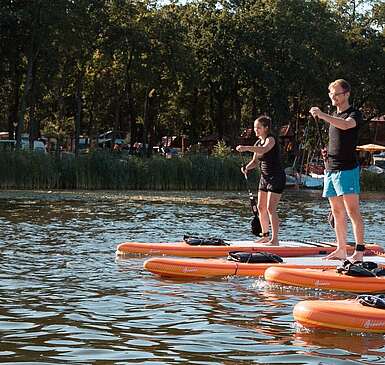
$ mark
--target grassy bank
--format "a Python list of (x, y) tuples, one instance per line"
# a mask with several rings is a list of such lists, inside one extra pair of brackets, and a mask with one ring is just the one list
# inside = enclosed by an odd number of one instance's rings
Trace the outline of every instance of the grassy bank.
[[(23, 151), (0, 153), (0, 164), (1, 168), (0, 185), (1, 189), (78, 189), (95, 190), (100, 189), (125, 190), (245, 190), (245, 181), (240, 172), (241, 161), (238, 155), (222, 158), (203, 155), (192, 155), (181, 158), (167, 159), (161, 156), (155, 156), (151, 158), (143, 158), (131, 156), (124, 158), (103, 152), (96, 152), (76, 158), (69, 156), (59, 158), (49, 155), (39, 154)], [(254, 188), (256, 183), (255, 175), (250, 177), (250, 181), (254, 181)]]
[[(196, 154), (178, 158), (167, 159), (161, 156), (155, 156), (151, 158), (143, 158), (132, 156), (124, 158), (100, 151), (74, 158), (72, 155), (59, 158), (46, 154), (42, 154), (26, 151), (0, 152), (0, 189), (45, 189), (49, 190), (60, 189), (72, 190), (76, 189), (93, 190), (221, 190), (246, 190), (245, 181), (240, 171), (242, 162), (239, 155), (232, 155), (224, 157), (218, 157)], [(385, 178), (369, 172), (363, 171), (361, 175), (362, 191), (385, 191)], [(249, 179), (251, 186), (255, 190), (257, 179), (254, 172)]]
[(381, 192), (385, 192), (385, 177), (376, 174), (368, 171), (363, 170), (361, 173), (361, 186), (362, 190), (367, 192), (372, 191)]

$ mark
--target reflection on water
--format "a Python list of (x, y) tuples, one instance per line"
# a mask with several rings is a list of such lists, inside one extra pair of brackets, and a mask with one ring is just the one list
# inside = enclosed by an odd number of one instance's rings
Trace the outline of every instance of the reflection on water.
[[(203, 281), (177, 282), (156, 277), (142, 269), (143, 257), (116, 260), (114, 254), (117, 243), (128, 240), (151, 241), (172, 241), (180, 239), (185, 233), (215, 236), (225, 238), (250, 239), (249, 228), (250, 216), (247, 196), (243, 193), (120, 193), (98, 192), (92, 193), (0, 192), (0, 252), (2, 265), (0, 271), (0, 357), (2, 363), (21, 363), (180, 364), (239, 364), (243, 363), (276, 364), (340, 364), (385, 363), (385, 343), (383, 335), (372, 335), (337, 333), (317, 333), (298, 330), (293, 323), (292, 308), (300, 300), (314, 298), (336, 299), (347, 298), (348, 294), (267, 286), (261, 279), (234, 277)], [(334, 236), (327, 223), (327, 204), (317, 193), (286, 193), (279, 211), (282, 222), (282, 235), (290, 238), (332, 240)], [(381, 242), (383, 217), (385, 212), (380, 196), (365, 199), (362, 205), (367, 231), (367, 241)]]

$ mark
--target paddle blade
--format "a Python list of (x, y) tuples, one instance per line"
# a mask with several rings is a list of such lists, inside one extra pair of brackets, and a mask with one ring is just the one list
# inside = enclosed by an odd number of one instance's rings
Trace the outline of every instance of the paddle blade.
[(262, 229), (259, 218), (257, 215), (255, 215), (252, 220), (251, 223), (251, 227), (252, 233), (256, 236), (260, 236), (261, 232), (262, 234)]
[(250, 201), (251, 209), (254, 215), (257, 216), (258, 214), (257, 204), (255, 199), (251, 193), (250, 194)]

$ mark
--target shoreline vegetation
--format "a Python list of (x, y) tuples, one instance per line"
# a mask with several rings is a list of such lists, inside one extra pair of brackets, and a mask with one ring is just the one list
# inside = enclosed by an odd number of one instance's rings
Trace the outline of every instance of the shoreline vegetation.
[[(231, 154), (222, 157), (199, 154), (189, 154), (179, 157), (168, 159), (161, 156), (155, 156), (148, 158), (133, 156), (121, 156), (102, 151), (97, 151), (77, 157), (70, 156), (57, 156), (26, 151), (0, 152), (0, 188), (4, 190), (21, 189), (36, 190), (148, 190), (169, 191), (173, 190), (186, 191), (202, 190), (223, 191), (245, 191), (245, 181), (243, 176), (240, 172), (240, 167), (243, 161), (240, 156)], [(385, 191), (385, 177), (363, 170), (361, 174), (361, 183), (362, 191), (374, 191), (381, 192)], [(249, 182), (255, 191), (257, 185), (257, 169), (250, 174)]]

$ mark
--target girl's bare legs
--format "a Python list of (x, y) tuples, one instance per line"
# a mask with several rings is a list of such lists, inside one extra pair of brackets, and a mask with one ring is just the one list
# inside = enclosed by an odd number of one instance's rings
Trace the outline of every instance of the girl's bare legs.
[(279, 245), (278, 235), (279, 229), (279, 219), (277, 211), (277, 207), (280, 200), (282, 194), (272, 193), (274, 192), (268, 192), (267, 197), (267, 210), (270, 222), (271, 228), (272, 233), (271, 238), (267, 243), (267, 244), (274, 245)]
[[(263, 191), (258, 191), (258, 202), (257, 206), (259, 215), (260, 222), (262, 230), (262, 233), (268, 233), (269, 231), (269, 217), (267, 207), (268, 193)], [(268, 236), (266, 237), (262, 237), (255, 242), (259, 243), (265, 243), (269, 241), (269, 237)]]

